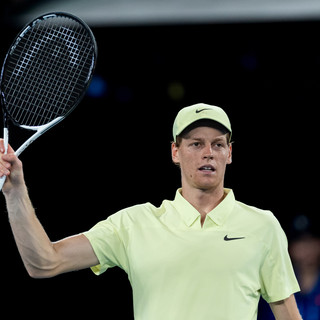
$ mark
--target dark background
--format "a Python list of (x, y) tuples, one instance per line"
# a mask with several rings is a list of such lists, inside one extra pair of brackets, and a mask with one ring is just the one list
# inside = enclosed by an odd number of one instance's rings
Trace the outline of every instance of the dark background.
[[(77, 109), (67, 119), (31, 145), (20, 157), (24, 164), (25, 176), (32, 200), (40, 220), (52, 241), (87, 230), (97, 222), (122, 208), (147, 201), (160, 205), (163, 199), (173, 199), (176, 190), (180, 185), (179, 171), (171, 162), (170, 148), (172, 123), (177, 112), (181, 107), (200, 102), (218, 105), (224, 108), (230, 117), (233, 129), (233, 162), (227, 169), (226, 186), (234, 189), (237, 200), (274, 212), (290, 239), (292, 232), (293, 217), (302, 214), (314, 219), (317, 213), (318, 141), (320, 47), (318, 37), (320, 22), (315, 21), (288, 22), (142, 26), (93, 28), (99, 50), (95, 81), (102, 78), (105, 88), (97, 97), (87, 95)], [(119, 319), (132, 319), (131, 289), (125, 273), (115, 267), (98, 278), (88, 270), (62, 275), (52, 279), (36, 280), (29, 278), (20, 259), (9, 227), (4, 200), (2, 196), (0, 222), (0, 242), (2, 246), (2, 262), (0, 266), (4, 296), (1, 303), (4, 314), (30, 316), (35, 318), (69, 316), (109, 317), (117, 315)], [(3, 26), (1, 30), (1, 61), (19, 29), (11, 26)], [(15, 139), (14, 127), (10, 136)]]

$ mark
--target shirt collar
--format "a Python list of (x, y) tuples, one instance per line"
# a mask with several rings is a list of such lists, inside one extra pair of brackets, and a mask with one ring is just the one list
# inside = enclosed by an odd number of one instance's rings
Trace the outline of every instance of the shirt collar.
[[(235, 202), (235, 198), (232, 190), (225, 188), (224, 191), (226, 195), (224, 199), (211, 211), (207, 215), (215, 224), (219, 225), (223, 225), (233, 208)], [(175, 198), (173, 204), (176, 209), (179, 213), (186, 225), (190, 227), (199, 217), (200, 213), (182, 196), (181, 192), (181, 188), (177, 190)]]

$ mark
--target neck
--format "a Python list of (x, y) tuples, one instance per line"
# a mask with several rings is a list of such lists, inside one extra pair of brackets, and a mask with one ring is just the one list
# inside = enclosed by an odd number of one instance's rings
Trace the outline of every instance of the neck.
[(201, 214), (201, 224), (203, 224), (207, 214), (215, 208), (225, 197), (224, 188), (220, 187), (212, 190), (206, 190), (194, 188), (190, 188), (182, 187), (182, 194), (185, 199)]

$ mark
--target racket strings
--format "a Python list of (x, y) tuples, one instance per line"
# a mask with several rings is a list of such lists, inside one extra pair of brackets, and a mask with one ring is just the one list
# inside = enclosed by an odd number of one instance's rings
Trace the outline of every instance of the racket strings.
[(13, 120), (20, 124), (31, 126), (38, 126), (46, 123), (59, 116), (66, 114), (82, 93), (88, 81), (88, 75), (92, 69), (94, 51), (91, 39), (84, 27), (78, 23), (64, 23), (57, 27), (55, 22), (45, 21), (22, 37), (14, 49), (7, 67), (8, 78), (6, 87), (6, 98), (7, 108)]
[[(50, 60), (45, 61), (46, 55), (44, 55), (40, 61), (40, 65), (44, 65), (43, 72), (41, 81), (47, 83), (47, 88), (49, 92), (57, 93), (58, 95), (56, 101), (61, 101), (64, 103), (61, 105), (65, 105), (65, 101), (61, 100), (61, 95), (65, 92), (60, 90), (59, 85), (63, 84), (58, 76), (54, 77), (55, 81), (48, 82), (52, 79), (52, 74), (60, 75), (64, 76), (63, 71), (65, 70), (59, 70), (59, 65), (63, 67), (63, 66), (67, 64), (67, 61), (62, 61), (65, 56), (64, 54), (60, 55), (63, 59), (56, 63), (56, 68), (52, 71), (50, 66), (51, 62)], [(59, 110), (54, 100), (50, 97), (44, 95), (44, 93), (38, 92), (39, 96), (44, 96), (45, 100), (44, 99), (43, 104), (46, 103), (51, 102), (51, 108), (49, 109), (43, 108), (44, 113), (37, 110), (33, 114), (41, 115), (42, 117), (46, 116), (46, 119), (49, 114), (57, 115), (60, 111), (64, 112), (64, 110)], [(55, 52), (55, 48), (49, 48), (48, 54), (53, 56), (54, 60), (55, 59), (59, 58), (59, 53)], [(38, 109), (41, 108), (41, 104), (36, 106)], [(31, 81), (33, 87), (35, 85), (33, 81)], [(49, 40), (53, 39), (52, 35)], [(43, 91), (43, 86), (42, 88), (38, 88)], [(66, 87), (66, 93), (68, 91)], [(28, 114), (31, 115), (31, 113)]]

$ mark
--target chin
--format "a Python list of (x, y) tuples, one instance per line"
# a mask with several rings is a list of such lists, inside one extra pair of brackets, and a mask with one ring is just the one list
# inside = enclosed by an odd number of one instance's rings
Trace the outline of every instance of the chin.
[(204, 191), (210, 191), (215, 190), (220, 187), (220, 184), (198, 184), (197, 187), (197, 189)]
[(217, 179), (214, 179), (214, 181), (199, 181), (196, 184), (199, 190), (200, 189), (206, 191), (212, 190), (216, 190), (216, 189), (221, 187), (222, 185), (223, 187), (223, 181), (221, 180), (217, 181)]

